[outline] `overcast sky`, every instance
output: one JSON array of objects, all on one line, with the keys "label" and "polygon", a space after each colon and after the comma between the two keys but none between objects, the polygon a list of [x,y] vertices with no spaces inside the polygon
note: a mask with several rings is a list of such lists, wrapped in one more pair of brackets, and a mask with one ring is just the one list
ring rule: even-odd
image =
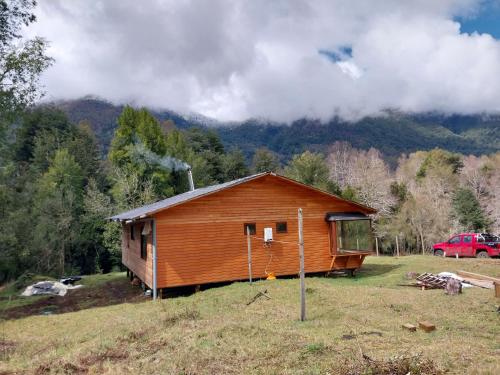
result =
[{"label": "overcast sky", "polygon": [[[43,36],[51,42],[50,54],[57,61],[43,77],[48,99],[70,99],[92,94],[117,103],[126,103],[198,113],[221,120],[243,120],[251,117],[285,121],[308,117],[327,120],[336,114],[351,120],[389,108],[407,111],[438,111],[463,113],[500,111],[500,41],[480,28],[481,17],[499,8],[498,2],[471,0],[362,1],[318,0],[251,0],[247,1],[203,0],[194,1],[174,0],[39,0],[37,24],[30,27],[29,34]],[[468,33],[461,32],[461,23],[468,25]]]}]

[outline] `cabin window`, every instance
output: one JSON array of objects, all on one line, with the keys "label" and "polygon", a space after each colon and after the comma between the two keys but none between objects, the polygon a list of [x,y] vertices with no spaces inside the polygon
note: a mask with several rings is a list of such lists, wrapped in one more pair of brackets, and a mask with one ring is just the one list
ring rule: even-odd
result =
[{"label": "cabin window", "polygon": [[245,223],[244,226],[244,234],[247,235],[247,228],[249,229],[250,235],[255,235],[256,233],[256,224],[254,223]]},{"label": "cabin window", "polygon": [[276,233],[287,233],[287,222],[277,222],[276,225]]},{"label": "cabin window", "polygon": [[470,235],[466,236],[464,236],[463,239],[463,243],[471,243],[472,241],[472,236]]},{"label": "cabin window", "polygon": [[144,227],[142,231],[141,229],[141,258],[143,259],[147,259],[147,235],[142,233],[144,231]]},{"label": "cabin window", "polygon": [[371,229],[371,225],[370,220],[341,220],[337,222],[338,244],[339,249],[352,251],[356,250],[367,251],[372,251],[373,247],[373,233]]},{"label": "cabin window", "polygon": [[134,225],[130,225],[130,238],[131,240],[135,240],[135,229]]},{"label": "cabin window", "polygon": [[449,241],[450,244],[459,244],[460,242],[460,236],[456,236],[452,238]]}]

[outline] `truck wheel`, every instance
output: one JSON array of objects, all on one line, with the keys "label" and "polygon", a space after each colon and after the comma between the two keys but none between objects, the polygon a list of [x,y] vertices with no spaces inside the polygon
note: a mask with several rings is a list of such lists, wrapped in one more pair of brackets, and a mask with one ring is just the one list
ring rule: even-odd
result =
[{"label": "truck wheel", "polygon": [[489,254],[485,251],[480,251],[476,253],[476,257],[479,258],[489,258]]},{"label": "truck wheel", "polygon": [[434,251],[434,255],[437,256],[441,256],[441,258],[444,254],[443,250],[439,249],[437,249]]}]

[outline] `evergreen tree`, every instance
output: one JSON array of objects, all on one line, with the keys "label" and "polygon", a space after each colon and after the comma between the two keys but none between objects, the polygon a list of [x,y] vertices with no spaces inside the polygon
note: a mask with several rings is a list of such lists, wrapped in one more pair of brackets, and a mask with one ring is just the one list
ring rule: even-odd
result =
[{"label": "evergreen tree", "polygon": [[277,155],[265,147],[261,147],[255,151],[252,162],[252,169],[254,173],[268,172],[273,171],[271,172],[276,172],[280,169],[280,164]]},{"label": "evergreen tree", "polygon": [[477,199],[471,190],[466,188],[458,188],[454,193],[452,199],[452,204],[455,218],[456,218],[466,231],[478,231],[487,229],[490,224],[485,215]]},{"label": "evergreen tree", "polygon": [[59,149],[56,154],[47,172],[42,176],[37,190],[36,205],[36,221],[34,246],[39,252],[39,262],[38,267],[39,271],[55,273],[63,275],[67,269],[67,259],[71,260],[71,253],[78,241],[79,229],[79,217],[82,213],[84,177],[81,168],[67,149]]},{"label": "evergreen tree", "polygon": [[229,181],[244,177],[248,175],[249,171],[246,164],[244,156],[240,149],[233,149],[232,151],[224,156],[223,164],[224,168],[225,178],[228,182]]},{"label": "evergreen tree", "polygon": [[285,169],[285,175],[291,178],[311,186],[336,194],[340,194],[340,190],[337,184],[333,182],[329,179],[329,172],[328,167],[322,155],[318,153],[311,153],[310,151],[306,151],[299,155],[295,155]]},{"label": "evergreen tree", "polygon": [[[151,183],[155,197],[168,197],[174,193],[170,174],[172,169],[171,165],[165,163],[164,157],[167,151],[166,140],[162,129],[158,121],[145,109],[136,110],[127,105],[118,119],[118,125],[110,149],[109,158],[113,166],[121,170],[119,175],[128,174],[133,178],[138,177],[138,186]],[[129,194],[126,204],[131,203]],[[127,195],[126,192],[117,195]],[[126,176],[124,180],[129,180]]]},{"label": "evergreen tree", "polygon": [[212,131],[204,131],[198,128],[190,128],[185,133],[189,144],[193,150],[195,154],[203,159],[205,164],[204,174],[210,179],[212,183],[221,183],[225,181],[226,177],[224,169],[224,157],[225,151],[222,143],[216,133]]}]

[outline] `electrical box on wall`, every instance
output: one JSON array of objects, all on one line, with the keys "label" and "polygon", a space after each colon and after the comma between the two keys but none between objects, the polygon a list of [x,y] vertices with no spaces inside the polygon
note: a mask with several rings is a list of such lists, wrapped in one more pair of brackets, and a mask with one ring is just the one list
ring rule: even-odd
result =
[{"label": "electrical box on wall", "polygon": [[265,242],[269,242],[273,241],[273,229],[271,228],[264,228],[264,240]]}]

